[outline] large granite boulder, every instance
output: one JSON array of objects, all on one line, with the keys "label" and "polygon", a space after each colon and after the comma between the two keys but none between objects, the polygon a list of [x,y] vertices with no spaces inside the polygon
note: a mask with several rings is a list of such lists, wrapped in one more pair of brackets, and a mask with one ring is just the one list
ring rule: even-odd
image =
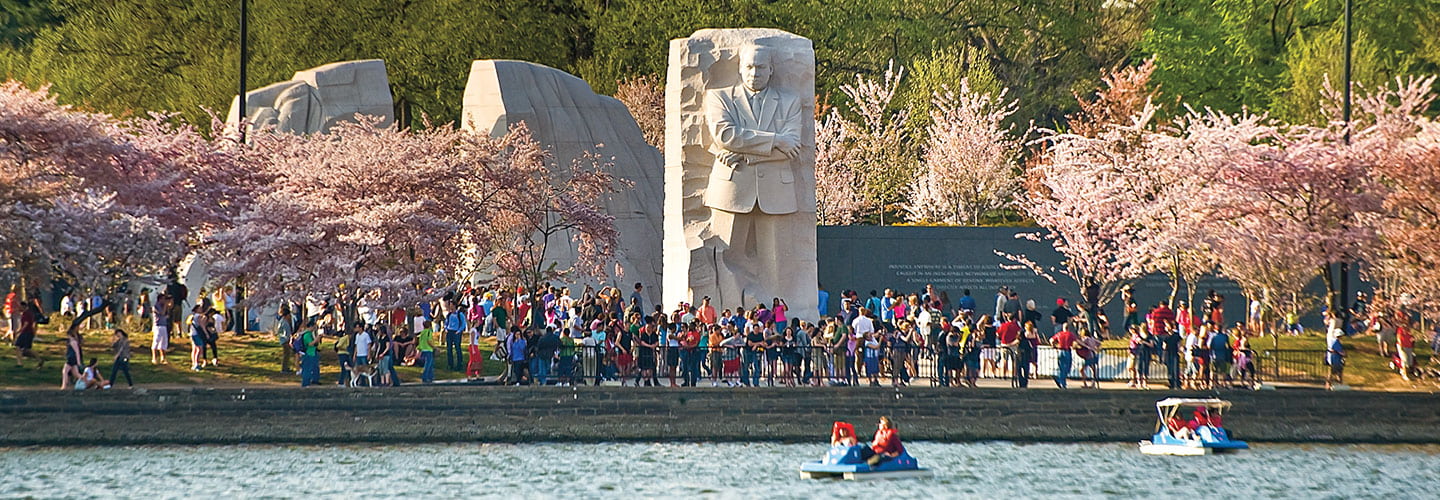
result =
[{"label": "large granite boulder", "polygon": [[[657,150],[645,142],[643,134],[626,107],[613,97],[595,94],[586,82],[560,70],[529,62],[506,60],[478,60],[473,62],[463,99],[462,129],[502,136],[514,124],[524,121],[535,137],[554,157],[555,168],[568,168],[574,159],[589,151],[613,158],[615,176],[632,184],[602,202],[604,207],[615,218],[615,225],[620,234],[618,258],[625,283],[639,282],[646,285],[646,309],[653,307],[661,271],[662,157]],[[552,242],[548,257],[564,268],[574,261],[577,247],[568,235],[563,242]]]},{"label": "large granite boulder", "polygon": [[[275,83],[246,93],[246,117],[252,129],[272,127],[280,131],[304,134],[327,131],[334,124],[344,120],[353,120],[358,113],[382,118],[377,126],[389,126],[393,121],[393,103],[384,62],[377,59],[338,62],[296,72],[291,80]],[[232,100],[226,122],[233,127],[238,120],[238,96]]]}]

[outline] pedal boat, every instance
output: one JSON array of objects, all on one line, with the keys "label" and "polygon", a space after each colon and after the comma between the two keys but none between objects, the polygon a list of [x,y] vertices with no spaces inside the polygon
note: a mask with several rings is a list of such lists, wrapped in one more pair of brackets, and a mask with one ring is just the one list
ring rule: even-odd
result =
[{"label": "pedal boat", "polygon": [[854,481],[889,479],[929,478],[934,476],[931,470],[919,467],[916,459],[908,454],[908,450],[896,457],[880,463],[872,467],[860,458],[860,450],[866,446],[862,444],[854,446],[832,446],[824,460],[804,463],[800,468],[800,478],[805,479],[840,479]]},{"label": "pedal boat", "polygon": [[1201,408],[1214,417],[1218,417],[1222,412],[1230,407],[1232,403],[1219,399],[1202,399],[1169,398],[1156,402],[1158,418],[1156,430],[1150,440],[1139,442],[1140,452],[1149,455],[1163,455],[1194,456],[1236,452],[1249,449],[1247,442],[1230,439],[1227,430],[1222,427],[1210,425],[1201,425],[1192,432],[1172,432],[1165,423],[1168,419],[1179,415],[1181,410],[1187,408]]}]

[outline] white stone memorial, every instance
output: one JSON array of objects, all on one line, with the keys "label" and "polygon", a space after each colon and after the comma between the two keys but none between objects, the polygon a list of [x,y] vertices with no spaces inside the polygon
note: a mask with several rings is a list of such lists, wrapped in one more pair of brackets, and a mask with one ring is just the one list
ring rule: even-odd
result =
[{"label": "white stone memorial", "polygon": [[[619,233],[618,263],[624,275],[620,288],[628,295],[636,281],[645,285],[647,311],[653,308],[661,272],[662,157],[656,149],[645,142],[643,134],[626,107],[615,98],[596,94],[585,81],[557,69],[529,62],[506,60],[478,60],[473,62],[463,99],[462,128],[498,136],[505,133],[513,125],[524,121],[538,142],[554,156],[554,168],[568,169],[573,160],[591,151],[613,159],[615,176],[630,184],[601,202],[602,207],[615,218],[615,226]],[[569,267],[576,257],[577,246],[568,233],[562,241],[554,241],[547,249],[547,259],[556,262],[560,268]]]},{"label": "white stone memorial", "polygon": [[697,303],[706,295],[719,307],[770,305],[774,297],[786,300],[792,317],[813,320],[817,313],[817,287],[814,153],[814,52],[810,40],[775,29],[707,29],[671,42],[666,92],[665,195],[663,293],[667,309],[679,301]]},{"label": "white stone memorial", "polygon": [[[379,126],[389,126],[393,121],[394,108],[384,61],[376,59],[338,62],[296,72],[291,80],[275,83],[246,93],[246,117],[250,125],[249,130],[271,127],[279,131],[302,134],[324,132],[340,121],[353,120],[356,114],[380,116]],[[226,123],[233,127],[239,119],[238,96],[232,100]]]}]

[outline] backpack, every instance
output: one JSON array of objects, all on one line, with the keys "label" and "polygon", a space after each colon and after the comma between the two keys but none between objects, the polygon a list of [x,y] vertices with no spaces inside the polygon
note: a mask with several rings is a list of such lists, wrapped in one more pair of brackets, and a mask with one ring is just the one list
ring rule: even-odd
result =
[{"label": "backpack", "polygon": [[304,354],[306,347],[304,340],[304,333],[292,335],[289,345],[292,350],[299,354]]}]

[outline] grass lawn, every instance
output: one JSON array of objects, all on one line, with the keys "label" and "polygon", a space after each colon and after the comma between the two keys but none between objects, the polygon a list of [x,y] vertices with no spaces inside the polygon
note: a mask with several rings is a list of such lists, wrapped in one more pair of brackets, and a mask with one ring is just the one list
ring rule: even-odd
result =
[{"label": "grass lawn", "polygon": [[[1434,381],[1416,382],[1405,382],[1396,371],[1389,368],[1390,360],[1380,357],[1375,335],[1345,337],[1340,341],[1346,350],[1346,362],[1344,376],[1345,383],[1359,389],[1380,390],[1414,390],[1433,391],[1439,388]],[[1325,336],[1319,332],[1307,331],[1304,335],[1294,336],[1283,335],[1278,338],[1278,348],[1285,350],[1314,350],[1318,359],[1325,349]],[[1425,340],[1417,338],[1415,350],[1416,362],[1419,367],[1435,366],[1430,361],[1431,352]],[[1276,348],[1276,338],[1268,336],[1250,339],[1252,349],[1262,351]],[[1105,340],[1103,347],[1128,348],[1128,340]],[[1319,365],[1317,369],[1325,369],[1325,365]]]},{"label": "grass lawn", "polygon": [[[281,348],[272,334],[255,331],[241,337],[225,332],[220,339],[220,366],[194,372],[189,369],[189,340],[183,337],[172,337],[169,364],[151,365],[149,353],[150,335],[135,319],[125,324],[132,346],[131,372],[138,385],[185,386],[298,385],[298,377],[293,373],[282,373],[280,369]],[[0,388],[59,388],[64,357],[61,326],[69,322],[57,315],[49,325],[43,325],[35,343],[36,352],[46,359],[45,368],[36,370],[34,361],[26,359],[24,367],[15,367],[12,348],[6,351],[10,358],[0,362]],[[1379,356],[1375,336],[1357,336],[1341,340],[1347,350],[1345,382],[1359,389],[1380,390],[1437,390],[1435,381],[1405,382],[1389,366],[1389,361]],[[108,377],[111,365],[110,330],[82,329],[86,358],[97,358],[102,375]],[[1324,336],[1314,332],[1299,336],[1281,336],[1278,340],[1280,349],[1324,350]],[[328,338],[321,352],[322,383],[333,383],[338,377],[338,366]],[[444,348],[437,346],[436,379],[462,379],[465,374],[444,369]],[[484,374],[488,376],[498,375],[503,369],[502,363],[488,359],[490,350],[481,350],[485,357]],[[397,370],[403,382],[419,381],[420,368],[399,366]],[[1431,366],[1429,346],[1416,345],[1416,356],[1419,366]],[[1268,336],[1252,340],[1251,345],[1257,350],[1274,349],[1274,339]],[[1106,340],[1103,346],[1121,348],[1128,346],[1124,340]]]},{"label": "grass lawn", "polygon": [[[281,348],[273,335],[267,332],[251,332],[243,336],[223,332],[219,344],[220,366],[207,368],[200,372],[190,371],[190,344],[187,337],[172,336],[168,364],[152,365],[150,361],[150,332],[140,328],[139,321],[129,321],[124,329],[129,332],[132,350],[131,373],[137,385],[179,386],[298,385],[299,379],[294,373],[281,373]],[[6,346],[7,359],[0,361],[0,388],[59,388],[65,351],[62,324],[69,324],[67,320],[56,315],[49,325],[42,325],[35,341],[35,352],[47,361],[42,369],[36,369],[34,360],[25,360],[23,368],[15,365],[13,347]],[[99,329],[82,329],[85,359],[95,358],[103,376],[108,377],[113,357],[110,347],[112,340],[111,331]],[[322,383],[335,383],[339,371],[332,345],[334,339],[326,339],[321,350]],[[464,373],[444,369],[444,349],[437,345],[436,379],[464,378]],[[402,383],[419,382],[421,367],[397,366]],[[481,350],[486,359],[483,372],[486,376],[498,375],[502,370],[502,363],[488,359],[489,350]],[[292,357],[292,368],[296,368],[296,359]],[[123,388],[123,374],[119,383]]]}]

